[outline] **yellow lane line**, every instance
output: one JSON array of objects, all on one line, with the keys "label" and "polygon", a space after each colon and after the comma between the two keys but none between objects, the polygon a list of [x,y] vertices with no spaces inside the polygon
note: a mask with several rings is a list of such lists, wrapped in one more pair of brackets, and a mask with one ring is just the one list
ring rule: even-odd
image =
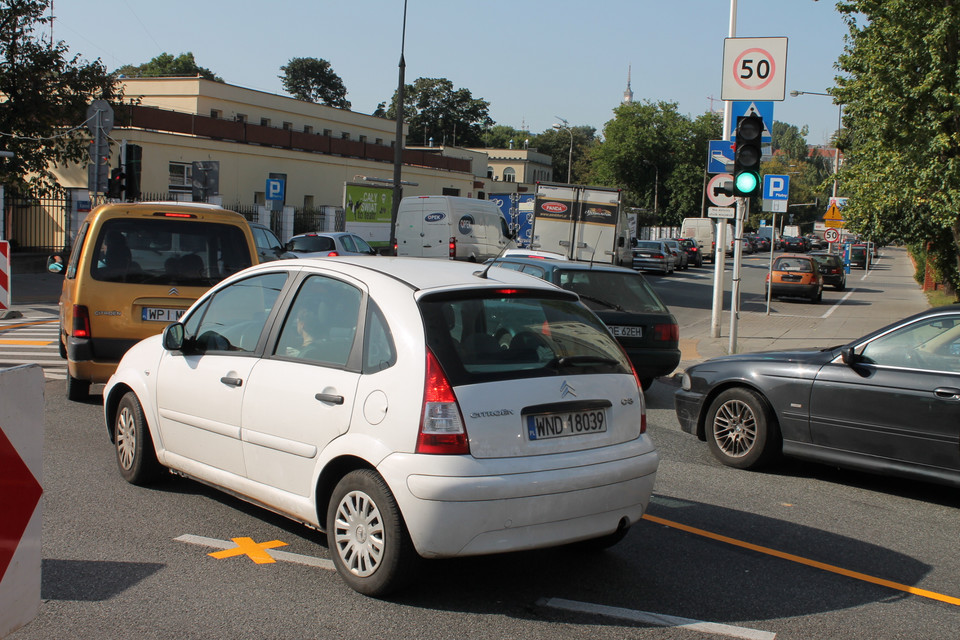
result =
[{"label": "yellow lane line", "polygon": [[642,517],[653,522],[725,543],[794,562],[900,591],[955,605],[960,606],[960,598],[950,596],[891,581],[791,554],[739,540],[657,517],[646,514]]},{"label": "yellow lane line", "polygon": [[49,320],[19,323],[17,324],[4,325],[0,325],[0,332],[5,331],[21,328],[39,325],[54,323],[60,321],[57,319],[52,319],[54,320]]}]

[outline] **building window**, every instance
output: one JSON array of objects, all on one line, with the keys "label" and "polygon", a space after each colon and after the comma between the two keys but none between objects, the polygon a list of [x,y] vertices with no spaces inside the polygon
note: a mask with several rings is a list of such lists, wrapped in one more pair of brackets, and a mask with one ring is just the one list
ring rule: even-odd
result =
[{"label": "building window", "polygon": [[503,172],[503,182],[516,182],[516,171],[511,167],[506,167]]},{"label": "building window", "polygon": [[169,162],[169,169],[168,190],[171,192],[186,192],[192,190],[192,163],[174,162]]},{"label": "building window", "polygon": [[247,115],[245,114],[237,113],[235,116],[235,120],[238,122],[247,122]]},{"label": "building window", "polygon": [[345,140],[349,140],[350,138],[350,133],[348,132],[342,132],[341,135],[341,139]]},{"label": "building window", "polygon": [[260,125],[268,127],[271,126],[271,120],[268,118],[263,118],[263,116],[260,120]]},{"label": "building window", "polygon": [[265,192],[258,191],[254,193],[254,204],[262,206],[265,205],[266,201],[265,196]]},{"label": "building window", "polygon": [[306,210],[313,210],[314,206],[314,195],[305,195],[303,202],[303,208]]},{"label": "building window", "polygon": [[383,139],[381,138],[376,138],[375,140],[375,144],[383,146]]},{"label": "building window", "polygon": [[367,136],[365,135],[360,135],[359,137],[359,141],[362,143],[366,143],[367,141]]},{"label": "building window", "polygon": [[293,124],[290,122],[283,122],[282,125],[282,129],[286,131],[288,131],[292,130]]},{"label": "building window", "polygon": [[222,110],[215,109],[211,109],[210,112],[210,117],[213,118],[218,119],[222,118]]},{"label": "building window", "polygon": [[460,189],[455,188],[443,187],[441,195],[459,197],[460,195]]},{"label": "building window", "polygon": [[309,125],[305,125],[302,131],[306,134],[313,134],[314,130],[313,126]]},{"label": "building window", "polygon": [[488,166],[487,169],[487,178],[492,180],[495,176],[494,175],[494,169],[492,166]]},{"label": "building window", "polygon": [[330,129],[324,129],[323,131],[323,135],[329,137],[333,136],[332,135],[332,130]]}]

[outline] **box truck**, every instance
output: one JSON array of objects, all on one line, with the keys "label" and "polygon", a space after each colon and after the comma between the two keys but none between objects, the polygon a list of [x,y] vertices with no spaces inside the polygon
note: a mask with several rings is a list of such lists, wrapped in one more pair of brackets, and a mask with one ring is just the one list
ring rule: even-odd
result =
[{"label": "box truck", "polygon": [[538,183],[534,204],[531,248],[561,254],[572,260],[602,262],[628,266],[632,264],[631,232],[627,213],[620,208],[620,190],[561,184]]}]

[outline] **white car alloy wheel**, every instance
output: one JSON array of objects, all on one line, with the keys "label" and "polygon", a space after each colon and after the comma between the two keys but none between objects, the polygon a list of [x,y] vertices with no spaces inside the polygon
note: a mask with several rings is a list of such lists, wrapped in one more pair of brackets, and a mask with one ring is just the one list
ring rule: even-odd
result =
[{"label": "white car alloy wheel", "polygon": [[141,485],[148,484],[159,476],[163,468],[158,462],[142,407],[135,393],[129,391],[121,399],[117,407],[114,422],[114,437],[116,456],[120,473],[124,479],[132,484]]},{"label": "white car alloy wheel", "polygon": [[327,527],[328,547],[335,565],[343,580],[356,591],[372,596],[383,596],[397,589],[413,577],[419,556],[414,550],[395,499],[383,479],[373,469],[358,469],[345,475],[336,486],[332,494],[327,513]]},{"label": "white car alloy wheel", "polygon": [[116,440],[117,458],[120,468],[128,472],[133,465],[137,437],[135,424],[132,407],[126,404],[118,410],[116,422],[116,432],[115,436]]},{"label": "white car alloy wheel", "polygon": [[376,504],[370,496],[361,491],[352,491],[342,498],[337,508],[336,519],[333,525],[337,554],[351,573],[359,577],[367,577],[373,574],[382,563],[384,548],[384,528],[381,514]]}]

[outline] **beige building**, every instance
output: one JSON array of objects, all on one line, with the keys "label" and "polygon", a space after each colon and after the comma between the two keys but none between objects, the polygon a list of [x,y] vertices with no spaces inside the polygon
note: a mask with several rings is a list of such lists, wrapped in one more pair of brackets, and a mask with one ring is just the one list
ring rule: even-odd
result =
[{"label": "beige building", "polygon": [[548,182],[553,181],[552,158],[535,150],[525,149],[473,149],[487,154],[488,160],[485,176],[495,182],[534,184],[538,182]]},{"label": "beige building", "polygon": [[[345,182],[369,182],[373,184],[393,181],[395,121],[199,78],[122,78],[125,104],[115,110],[114,128],[111,132],[111,167],[119,167],[123,142],[142,146],[141,192],[152,196],[191,199],[196,169],[215,174],[207,194],[226,206],[264,204],[267,179],[282,178],[285,182],[285,205],[306,209],[343,205]],[[404,148],[402,178],[405,182],[404,195],[454,195],[481,199],[489,192],[516,192],[518,187],[489,184],[493,182],[531,182],[549,173],[550,157],[532,152],[517,152],[518,179],[504,180],[505,168],[491,173],[487,150],[444,147],[418,148]],[[77,166],[58,172],[63,187],[86,188],[88,179],[86,166]],[[515,153],[509,150],[496,150],[496,155]]]}]

